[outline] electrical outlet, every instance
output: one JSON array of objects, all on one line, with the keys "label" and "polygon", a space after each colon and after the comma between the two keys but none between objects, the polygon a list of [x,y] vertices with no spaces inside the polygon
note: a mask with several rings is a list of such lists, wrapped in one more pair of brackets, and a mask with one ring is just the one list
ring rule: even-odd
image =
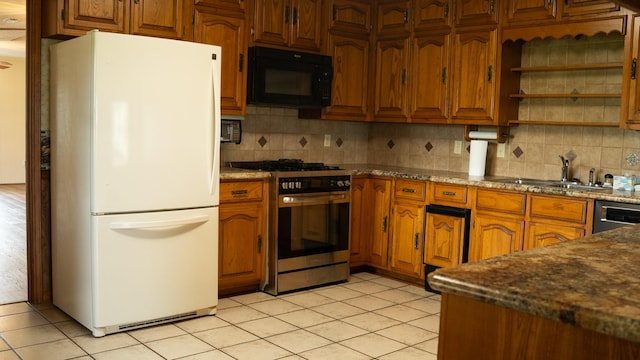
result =
[{"label": "electrical outlet", "polygon": [[495,155],[499,158],[503,158],[505,157],[506,145],[507,144],[502,143],[498,143],[497,146],[497,155]]},{"label": "electrical outlet", "polygon": [[325,134],[324,137],[324,147],[330,147],[331,141],[331,135],[329,134]]},{"label": "electrical outlet", "polygon": [[454,142],[454,154],[461,154],[462,150],[462,141],[458,141],[460,140]]}]

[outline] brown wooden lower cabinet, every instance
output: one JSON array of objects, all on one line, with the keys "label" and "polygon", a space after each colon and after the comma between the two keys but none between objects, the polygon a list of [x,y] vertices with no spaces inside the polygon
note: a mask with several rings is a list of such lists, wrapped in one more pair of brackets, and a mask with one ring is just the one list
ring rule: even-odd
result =
[{"label": "brown wooden lower cabinet", "polygon": [[640,355],[640,344],[617,338],[560,322],[457,295],[443,293],[441,302],[438,359],[472,359],[476,360],[517,359],[556,359],[560,360],[613,359],[621,360],[628,359],[638,359]]},{"label": "brown wooden lower cabinet", "polygon": [[469,259],[470,262],[511,253],[522,249],[523,245],[524,227],[524,220],[522,219],[479,214],[475,216],[473,228],[470,240]]},{"label": "brown wooden lower cabinet", "polygon": [[236,182],[221,183],[220,193],[219,226],[219,243],[218,290],[220,295],[224,295],[257,290],[264,277],[264,264],[266,252],[266,195],[265,183],[261,181],[252,181],[246,182],[238,181]]}]

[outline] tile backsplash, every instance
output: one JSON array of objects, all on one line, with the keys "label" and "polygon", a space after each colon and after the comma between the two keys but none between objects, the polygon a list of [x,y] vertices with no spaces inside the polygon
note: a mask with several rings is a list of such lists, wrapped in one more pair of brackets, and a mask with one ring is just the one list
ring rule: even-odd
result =
[{"label": "tile backsplash", "polygon": [[[452,125],[373,123],[297,119],[297,110],[289,109],[248,106],[243,125],[242,144],[222,144],[222,161],[255,160],[286,158],[299,158],[309,162],[324,162],[330,164],[354,164],[365,163],[451,171],[467,173],[469,160],[469,143],[464,140],[464,127]],[[590,168],[595,168],[597,178],[602,181],[606,173],[621,175],[626,173],[640,175],[640,131],[624,130],[614,127],[539,125],[520,124],[511,128],[504,158],[497,158],[497,143],[489,143],[485,175],[553,179],[561,179],[561,155],[570,160],[569,176],[587,182]],[[557,40],[535,40],[524,45],[522,66],[617,62],[622,62],[622,35],[599,35],[589,38],[565,38]],[[561,99],[521,103],[519,118],[529,119],[583,122],[602,121],[617,123],[619,117],[620,99],[577,99]],[[619,69],[568,72],[554,71],[541,77],[524,76],[521,84],[525,92],[551,93],[558,92],[620,92],[621,76]],[[462,154],[454,154],[454,142],[463,141]],[[328,148],[324,146],[325,134],[331,137]]]}]

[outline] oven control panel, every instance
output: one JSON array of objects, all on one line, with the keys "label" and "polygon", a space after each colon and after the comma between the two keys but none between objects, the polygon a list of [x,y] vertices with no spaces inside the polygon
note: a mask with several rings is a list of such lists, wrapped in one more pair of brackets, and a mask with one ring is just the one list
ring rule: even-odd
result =
[{"label": "oven control panel", "polygon": [[339,175],[335,176],[312,176],[290,177],[283,177],[278,179],[278,190],[279,194],[314,193],[328,192],[349,191],[350,189],[350,183],[351,179],[349,175]]}]

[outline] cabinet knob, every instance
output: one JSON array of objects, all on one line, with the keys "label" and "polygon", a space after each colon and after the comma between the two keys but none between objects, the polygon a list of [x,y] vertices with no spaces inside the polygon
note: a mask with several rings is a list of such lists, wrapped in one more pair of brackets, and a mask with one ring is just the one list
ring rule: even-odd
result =
[{"label": "cabinet knob", "polygon": [[385,232],[387,231],[387,225],[388,217],[386,216],[384,216],[382,224],[382,231]]},{"label": "cabinet knob", "polygon": [[631,78],[632,80],[636,80],[637,72],[637,58],[635,58],[632,60],[631,69]]},{"label": "cabinet knob", "polygon": [[414,247],[415,249],[419,249],[419,237],[420,233],[416,233],[414,239]]}]

